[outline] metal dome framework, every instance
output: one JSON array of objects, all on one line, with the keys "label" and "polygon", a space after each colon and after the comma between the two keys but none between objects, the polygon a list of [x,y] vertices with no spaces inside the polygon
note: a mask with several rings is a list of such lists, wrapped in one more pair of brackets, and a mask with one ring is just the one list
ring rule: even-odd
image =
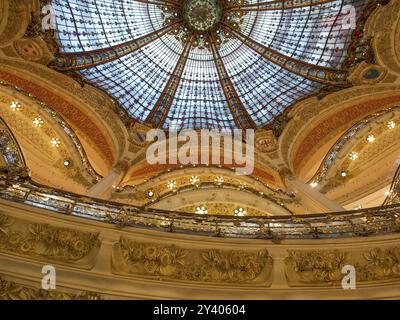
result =
[{"label": "metal dome framework", "polygon": [[59,44],[60,51],[53,66],[60,71],[77,72],[86,81],[108,92],[136,121],[149,123],[159,128],[206,128],[223,129],[264,127],[297,101],[309,96],[324,86],[347,86],[348,70],[343,67],[354,32],[348,22],[350,12],[356,12],[356,18],[361,16],[366,7],[366,2],[362,0],[303,0],[285,1],[201,0],[96,0],[82,2],[78,0],[53,0],[52,4],[57,14],[57,26],[56,39]]}]

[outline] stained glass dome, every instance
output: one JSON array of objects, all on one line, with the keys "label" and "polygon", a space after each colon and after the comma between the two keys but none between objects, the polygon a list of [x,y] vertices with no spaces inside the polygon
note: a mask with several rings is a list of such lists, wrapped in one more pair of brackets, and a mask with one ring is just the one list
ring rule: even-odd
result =
[{"label": "stained glass dome", "polygon": [[61,49],[54,67],[62,71],[79,73],[84,80],[106,91],[137,121],[158,127],[199,128],[251,128],[262,127],[270,123],[287,108],[325,86],[346,86],[348,71],[343,66],[354,32],[354,25],[351,20],[361,15],[365,6],[363,0],[276,0],[272,1],[236,0],[53,0],[52,4],[57,14],[57,40]]}]

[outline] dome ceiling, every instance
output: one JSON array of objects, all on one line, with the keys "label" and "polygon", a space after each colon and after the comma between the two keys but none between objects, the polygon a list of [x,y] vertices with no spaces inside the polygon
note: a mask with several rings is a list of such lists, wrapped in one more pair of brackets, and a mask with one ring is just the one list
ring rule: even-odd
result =
[{"label": "dome ceiling", "polygon": [[72,0],[56,0],[51,2],[57,14],[57,40],[61,49],[54,66],[58,70],[79,73],[84,80],[108,92],[135,120],[163,128],[250,128],[263,127],[297,101],[306,97],[325,86],[346,86],[347,71],[342,67],[347,54],[353,31],[345,20],[351,5],[359,17],[364,8],[364,0],[299,0],[295,1],[213,0],[94,0],[90,1]]}]

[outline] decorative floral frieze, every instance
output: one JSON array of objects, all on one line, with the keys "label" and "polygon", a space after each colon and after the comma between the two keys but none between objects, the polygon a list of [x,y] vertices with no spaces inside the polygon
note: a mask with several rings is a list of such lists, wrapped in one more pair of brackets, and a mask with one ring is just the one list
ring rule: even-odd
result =
[{"label": "decorative floral frieze", "polygon": [[102,300],[102,296],[96,293],[91,292],[73,293],[62,292],[58,290],[47,290],[39,289],[29,286],[10,281],[0,277],[0,300]]},{"label": "decorative floral frieze", "polygon": [[266,250],[256,251],[249,251],[231,250],[227,251],[217,250],[201,250],[181,248],[175,245],[162,245],[150,243],[144,243],[138,242],[121,237],[120,242],[114,245],[112,257],[112,266],[115,273],[131,274],[145,276],[154,276],[160,278],[179,280],[209,282],[244,283],[258,281],[266,281],[270,276],[272,269],[272,259]]},{"label": "decorative floral frieze", "polygon": [[287,280],[289,285],[299,286],[304,285],[340,285],[343,278],[342,268],[346,265],[354,266],[356,274],[356,279],[357,283],[362,283],[374,281],[393,280],[400,278],[400,247],[391,247],[387,248],[374,248],[367,251],[363,251],[347,252],[336,250],[306,251],[288,251],[288,256],[285,260],[285,268]]},{"label": "decorative floral frieze", "polygon": [[357,279],[361,281],[366,281],[387,280],[395,278],[400,278],[400,247],[392,247],[383,249],[379,248],[375,248],[363,254],[364,262],[356,265]]},{"label": "decorative floral frieze", "polygon": [[11,252],[24,255],[35,256],[70,262],[77,261],[89,255],[94,250],[100,248],[100,241],[98,238],[98,234],[78,231],[51,226],[47,224],[26,224],[20,221],[13,219],[6,215],[0,214],[0,251]]},{"label": "decorative floral frieze", "polygon": [[334,250],[332,251],[288,251],[288,256],[285,260],[286,270],[286,275],[289,283],[308,283],[312,284],[319,283],[332,283],[332,284],[341,280],[343,276],[341,272],[342,267],[345,265],[348,258],[348,254]]}]

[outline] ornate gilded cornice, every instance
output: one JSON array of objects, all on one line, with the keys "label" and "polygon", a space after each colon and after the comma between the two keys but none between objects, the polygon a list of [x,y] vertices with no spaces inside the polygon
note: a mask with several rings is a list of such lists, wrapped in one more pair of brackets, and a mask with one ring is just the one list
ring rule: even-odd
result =
[{"label": "ornate gilded cornice", "polygon": [[293,114],[293,118],[285,129],[283,134],[279,139],[279,150],[283,161],[296,173],[305,164],[318,148],[332,138],[333,135],[346,130],[367,115],[387,108],[396,105],[400,99],[398,92],[399,86],[395,84],[378,84],[373,86],[365,85],[360,86],[343,90],[338,93],[334,93],[319,101],[315,99],[300,103]]},{"label": "ornate gilded cornice", "polygon": [[[108,163],[113,165],[117,157],[124,152],[127,142],[127,132],[125,127],[119,119],[119,112],[115,102],[99,90],[89,86],[82,88],[70,78],[62,74],[58,73],[38,64],[7,58],[0,58],[0,62],[1,68],[0,77],[3,81],[18,87],[27,93],[33,95],[42,102],[52,107],[74,128],[79,127],[81,132],[90,143]],[[86,106],[90,106],[90,110],[82,110],[82,103]],[[101,119],[110,119],[106,123],[101,121]],[[47,88],[43,87],[44,83],[48,83]],[[43,79],[38,83],[39,78]],[[77,101],[81,101],[79,105]]]},{"label": "ornate gilded cornice", "polygon": [[[0,86],[4,88],[9,88],[18,93],[24,96],[34,103],[51,119],[56,123],[69,138],[74,149],[74,152],[78,157],[85,171],[89,178],[84,176],[80,171],[75,171],[75,175],[71,175],[78,183],[85,181],[87,185],[91,185],[91,183],[96,183],[101,177],[93,168],[91,164],[88,159],[87,155],[79,139],[75,133],[65,120],[60,116],[58,112],[51,108],[46,104],[37,99],[33,94],[29,94],[20,88],[16,86],[6,83],[0,80]],[[69,173],[71,174],[72,170],[71,169]]]},{"label": "ornate gilded cornice", "polygon": [[313,182],[317,183],[321,182],[328,173],[329,169],[333,166],[337,157],[346,146],[350,142],[357,136],[357,134],[369,125],[377,121],[382,117],[390,113],[395,113],[399,111],[400,107],[394,105],[394,107],[379,111],[375,113],[369,115],[358,122],[345,132],[337,141],[331,148],[325,157],[317,171],[314,175],[309,181],[309,183]]}]

